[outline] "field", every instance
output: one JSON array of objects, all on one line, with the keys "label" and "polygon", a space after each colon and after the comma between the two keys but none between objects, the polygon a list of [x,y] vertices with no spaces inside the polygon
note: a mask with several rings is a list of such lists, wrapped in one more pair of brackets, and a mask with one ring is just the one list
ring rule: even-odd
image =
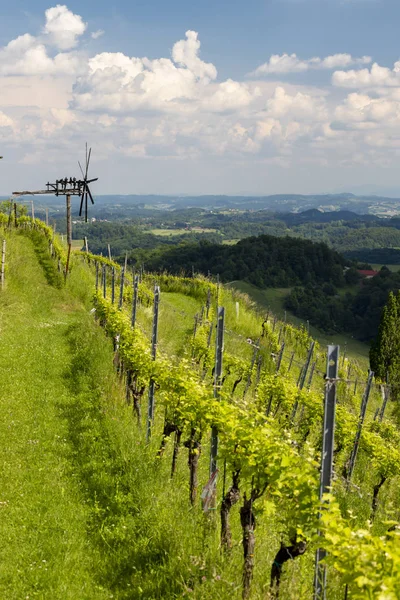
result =
[{"label": "field", "polygon": [[194,233],[198,234],[205,233],[214,233],[218,230],[211,228],[203,228],[195,230],[191,229],[159,229],[155,228],[150,230],[149,232],[157,236],[173,236],[190,234]]},{"label": "field", "polygon": [[287,321],[296,326],[305,326],[312,336],[319,341],[321,345],[336,344],[340,345],[342,351],[350,352],[354,356],[367,368],[369,347],[365,344],[342,334],[335,334],[329,335],[318,330],[284,309],[283,303],[285,298],[290,293],[290,288],[273,288],[262,290],[244,281],[234,281],[229,284],[231,287],[249,295],[258,305],[268,310],[269,309],[281,319],[284,319],[285,313]]},{"label": "field", "polygon": [[382,267],[382,266],[386,266],[390,271],[394,272],[398,272],[400,269],[400,265],[389,265],[375,264],[371,264],[372,268],[375,270],[379,271]]}]

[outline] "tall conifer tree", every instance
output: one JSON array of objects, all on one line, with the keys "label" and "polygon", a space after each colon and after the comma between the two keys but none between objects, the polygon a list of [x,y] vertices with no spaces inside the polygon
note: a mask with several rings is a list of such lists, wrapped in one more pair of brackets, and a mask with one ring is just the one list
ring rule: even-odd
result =
[{"label": "tall conifer tree", "polygon": [[371,347],[370,354],[370,360],[371,368],[375,373],[377,377],[384,381],[388,378],[392,387],[392,391],[398,391],[400,382],[400,290],[396,296],[390,291],[388,301],[382,312],[382,314],[377,337]]}]

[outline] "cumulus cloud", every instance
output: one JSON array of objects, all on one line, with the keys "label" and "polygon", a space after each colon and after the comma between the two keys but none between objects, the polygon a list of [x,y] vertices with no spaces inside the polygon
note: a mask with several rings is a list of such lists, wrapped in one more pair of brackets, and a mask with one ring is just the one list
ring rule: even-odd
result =
[{"label": "cumulus cloud", "polygon": [[123,113],[140,110],[160,110],[168,112],[195,112],[200,106],[211,111],[229,110],[248,104],[252,96],[246,84],[228,80],[208,89],[217,76],[217,70],[213,64],[202,61],[200,57],[200,43],[197,32],[189,30],[186,34],[186,38],[175,43],[172,50],[172,58],[162,58],[151,60],[147,58],[130,57],[122,53],[101,53],[88,60],[88,71],[78,79],[74,87],[73,106],[81,110],[106,110]]},{"label": "cumulus cloud", "polygon": [[269,60],[255,69],[250,75],[255,77],[264,75],[275,74],[282,74],[303,72],[312,69],[332,69],[340,67],[344,68],[350,66],[359,64],[362,65],[371,63],[371,57],[365,56],[358,58],[354,58],[349,54],[337,54],[328,56],[324,58],[314,57],[310,59],[302,60],[295,54],[285,54],[280,55],[276,54],[271,56]]},{"label": "cumulus cloud", "polygon": [[44,28],[44,33],[47,37],[47,41],[54,46],[61,50],[68,50],[76,46],[79,38],[85,32],[87,25],[79,15],[73,13],[64,5],[57,5],[54,7],[50,8],[45,11],[46,22]]},{"label": "cumulus cloud", "polygon": [[[334,161],[344,164],[367,162],[373,151],[376,162],[383,159],[386,151],[400,148],[400,62],[389,68],[373,63],[371,67],[365,68],[372,60],[368,57],[355,58],[348,54],[339,54],[302,60],[295,54],[274,55],[256,70],[257,77],[252,80],[228,78],[219,80],[216,65],[203,59],[199,33],[190,29],[162,56],[152,59],[116,51],[88,54],[88,46],[81,44],[88,27],[82,17],[73,13],[63,4],[46,10],[43,26],[39,32],[22,34],[0,49],[0,76],[2,93],[0,99],[0,125],[3,141],[12,140],[30,149],[24,161],[41,163],[48,147],[57,147],[64,153],[79,142],[89,138],[106,157],[111,154],[125,159],[144,158],[151,160],[200,161],[214,165],[213,157],[246,165],[259,161],[264,164],[285,167],[294,163],[327,165]],[[331,83],[323,86],[292,84],[261,79],[260,75],[302,73],[310,70],[334,70]],[[99,40],[101,30],[86,35]]]},{"label": "cumulus cloud", "polygon": [[370,69],[365,69],[345,71],[335,71],[332,76],[332,82],[334,86],[349,88],[355,88],[359,87],[366,88],[370,88],[383,86],[396,87],[400,87],[400,61],[396,61],[392,70],[381,66],[377,63],[373,63]]},{"label": "cumulus cloud", "polygon": [[176,42],[173,47],[172,53],[172,57],[175,63],[181,66],[187,67],[194,75],[200,79],[207,81],[216,79],[217,75],[217,70],[213,64],[204,62],[200,59],[199,55],[201,43],[198,39],[198,33],[194,31],[189,30],[185,33],[187,39]]},{"label": "cumulus cloud", "polygon": [[[75,74],[81,70],[81,60],[77,53],[70,50],[76,46],[79,37],[84,33],[86,26],[81,17],[72,13],[66,6],[58,5],[45,11],[46,20],[42,34],[36,36],[26,33],[9,42],[6,46],[0,49],[0,75],[25,75],[29,76],[51,74]],[[66,52],[57,52],[60,50],[69,50]],[[51,50],[55,48],[55,53]]]},{"label": "cumulus cloud", "polygon": [[324,98],[318,97],[314,97],[310,95],[299,92],[293,95],[288,94],[283,87],[278,86],[273,95],[267,102],[267,113],[273,117],[280,118],[288,116],[298,119],[309,119],[312,121],[319,121],[327,118],[326,102]]}]

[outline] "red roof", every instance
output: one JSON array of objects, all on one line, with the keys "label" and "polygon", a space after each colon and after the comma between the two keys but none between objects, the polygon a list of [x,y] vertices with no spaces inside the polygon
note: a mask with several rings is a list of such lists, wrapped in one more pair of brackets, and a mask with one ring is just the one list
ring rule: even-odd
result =
[{"label": "red roof", "polygon": [[363,276],[366,277],[372,277],[376,276],[379,272],[380,271],[370,270],[358,270],[358,273]]}]

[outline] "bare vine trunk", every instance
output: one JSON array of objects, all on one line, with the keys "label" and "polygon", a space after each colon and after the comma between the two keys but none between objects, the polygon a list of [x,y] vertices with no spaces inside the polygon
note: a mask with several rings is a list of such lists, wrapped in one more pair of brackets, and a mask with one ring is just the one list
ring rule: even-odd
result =
[{"label": "bare vine trunk", "polygon": [[201,448],[200,440],[196,439],[196,430],[192,428],[190,437],[189,441],[185,445],[189,448],[188,464],[190,472],[189,486],[190,496],[190,501],[193,506],[196,501],[197,497],[198,481],[198,465]]},{"label": "bare vine trunk", "polygon": [[166,418],[164,424],[163,434],[159,450],[158,451],[158,457],[162,456],[164,452],[167,440],[171,435],[173,433],[176,431],[176,426],[172,423]]},{"label": "bare vine trunk", "polygon": [[377,508],[378,508],[378,495],[380,490],[382,486],[385,482],[387,478],[383,476],[381,476],[381,478],[379,482],[374,486],[373,491],[372,508],[371,519],[373,520],[375,516]]},{"label": "bare vine trunk", "polygon": [[232,546],[232,537],[230,523],[230,514],[231,508],[240,500],[239,481],[239,471],[233,472],[232,485],[224,497],[222,501],[220,513],[221,519],[221,544],[225,551],[229,551]]},{"label": "bare vine trunk", "polygon": [[176,469],[177,460],[181,441],[182,431],[178,429],[176,429],[175,434],[174,445],[172,457],[171,474],[171,478],[174,476]]},{"label": "bare vine trunk", "polygon": [[247,600],[250,595],[250,588],[253,575],[254,563],[255,537],[254,532],[256,524],[253,512],[253,498],[251,494],[249,500],[244,494],[244,503],[240,510],[240,515],[243,537],[244,564],[243,573],[243,583],[242,596],[243,600]]},{"label": "bare vine trunk", "polygon": [[290,541],[292,545],[288,546],[282,543],[279,550],[276,555],[272,565],[271,572],[270,586],[271,590],[271,598],[278,599],[280,590],[280,581],[282,570],[284,563],[297,557],[305,553],[307,546],[306,542],[302,541],[297,542],[295,539]]}]

